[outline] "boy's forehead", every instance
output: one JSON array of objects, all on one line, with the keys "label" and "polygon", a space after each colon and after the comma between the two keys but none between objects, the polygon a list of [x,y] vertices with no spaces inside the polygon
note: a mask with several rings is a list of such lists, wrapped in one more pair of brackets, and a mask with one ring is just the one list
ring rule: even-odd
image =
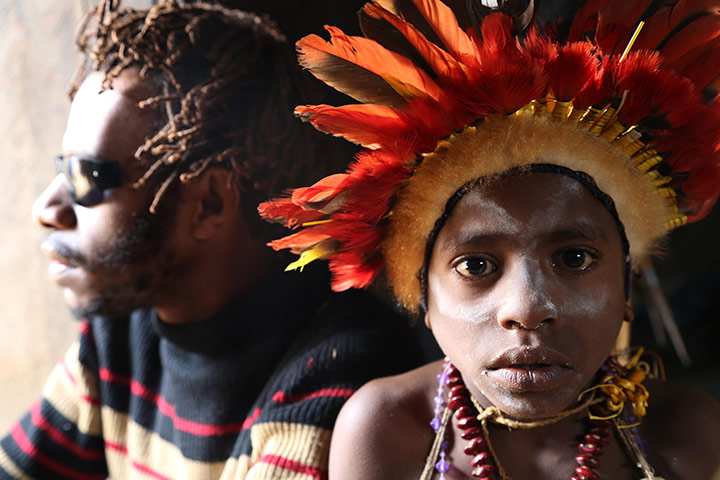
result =
[{"label": "boy's forehead", "polygon": [[607,230],[616,231],[616,225],[607,209],[579,182],[565,175],[542,173],[533,173],[500,179],[469,191],[460,201],[454,210],[447,225],[454,233],[449,240],[455,243],[466,243],[471,238],[481,236],[520,238],[550,236],[555,238],[575,236],[601,239],[608,236]]}]

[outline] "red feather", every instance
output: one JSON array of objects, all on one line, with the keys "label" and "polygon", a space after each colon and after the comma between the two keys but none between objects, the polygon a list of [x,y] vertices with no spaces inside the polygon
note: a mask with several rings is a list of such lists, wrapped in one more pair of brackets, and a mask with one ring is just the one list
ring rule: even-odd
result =
[{"label": "red feather", "polygon": [[550,86],[556,98],[562,101],[571,101],[577,94],[597,72],[599,68],[599,61],[593,54],[591,44],[584,42],[576,42],[571,44],[560,47],[554,59],[549,62],[548,68],[550,75]]},{"label": "red feather", "polygon": [[326,215],[316,210],[307,210],[293,203],[291,198],[280,198],[261,203],[258,207],[258,212],[262,218],[271,222],[284,224],[288,228],[293,229],[307,222],[316,221]]},{"label": "red feather", "polygon": [[339,107],[334,107],[325,105],[299,106],[295,108],[295,114],[310,122],[314,127],[323,132],[342,137],[349,141],[359,144],[367,148],[375,149],[384,144],[392,143],[393,136],[406,134],[407,122],[397,110],[385,106],[369,104],[352,104]]},{"label": "red feather", "polygon": [[679,0],[673,5],[669,5],[661,8],[651,17],[646,19],[646,23],[641,33],[635,43],[635,49],[657,49],[670,33],[674,30],[679,27],[682,22],[692,23],[692,20],[698,18],[704,14],[717,14],[718,7],[720,6],[720,1],[716,0]]},{"label": "red feather", "polygon": [[332,274],[332,281],[331,286],[334,291],[339,292],[347,290],[351,288],[367,288],[377,277],[382,270],[383,266],[383,258],[378,254],[368,257],[362,257],[350,252],[333,255],[329,261],[329,267]]}]

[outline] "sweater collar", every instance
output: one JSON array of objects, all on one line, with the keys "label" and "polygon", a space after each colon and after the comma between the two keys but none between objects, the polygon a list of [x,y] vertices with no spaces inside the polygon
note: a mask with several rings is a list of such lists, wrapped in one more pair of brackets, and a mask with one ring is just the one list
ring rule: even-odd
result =
[{"label": "sweater collar", "polygon": [[308,268],[301,274],[294,272],[275,274],[271,275],[243,296],[229,304],[225,310],[218,314],[198,322],[178,325],[165,323],[154,314],[153,325],[158,334],[183,350],[212,356],[219,355],[231,349],[237,350],[262,352],[268,348],[272,350],[286,346],[289,342],[311,318],[330,293],[328,288],[329,278],[326,268]]}]

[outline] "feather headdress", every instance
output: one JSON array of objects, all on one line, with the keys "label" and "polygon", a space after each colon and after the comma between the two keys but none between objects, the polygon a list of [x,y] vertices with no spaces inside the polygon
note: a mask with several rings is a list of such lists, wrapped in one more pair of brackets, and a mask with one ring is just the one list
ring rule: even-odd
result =
[{"label": "feather headdress", "polygon": [[494,11],[477,0],[376,0],[361,9],[360,18],[365,38],[348,36],[338,29],[328,26],[329,42],[311,34],[297,43],[301,64],[320,79],[362,103],[335,107],[323,105],[297,107],[296,114],[320,130],[364,146],[346,173],[329,176],[310,187],[295,189],[289,197],[266,202],[258,208],[263,217],[299,231],[270,244],[275,250],[288,248],[301,257],[288,268],[299,268],[316,259],[329,259],[335,290],[368,286],[385,266],[396,296],[408,310],[417,310],[420,298],[419,272],[423,264],[427,239],[451,195],[469,181],[534,163],[554,164],[591,175],[600,189],[614,200],[635,261],[652,252],[657,240],[673,228],[705,217],[719,196],[720,171],[720,0],[588,0],[574,17],[566,36],[531,26],[532,1],[507,1]]}]

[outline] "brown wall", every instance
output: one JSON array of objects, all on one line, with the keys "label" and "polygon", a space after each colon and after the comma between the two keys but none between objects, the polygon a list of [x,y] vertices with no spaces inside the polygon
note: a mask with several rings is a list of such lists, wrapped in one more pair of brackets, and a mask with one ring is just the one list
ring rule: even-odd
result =
[{"label": "brown wall", "polygon": [[[30,216],[32,202],[54,175],[52,156],[58,153],[69,104],[66,91],[79,58],[74,46],[75,29],[84,11],[93,3],[89,0],[2,0],[0,6],[0,180],[0,436],[39,395],[45,378],[75,337],[77,326],[66,312],[59,289],[46,279],[47,263],[38,250],[44,234]],[[150,2],[141,0],[124,3],[138,6]]]}]

